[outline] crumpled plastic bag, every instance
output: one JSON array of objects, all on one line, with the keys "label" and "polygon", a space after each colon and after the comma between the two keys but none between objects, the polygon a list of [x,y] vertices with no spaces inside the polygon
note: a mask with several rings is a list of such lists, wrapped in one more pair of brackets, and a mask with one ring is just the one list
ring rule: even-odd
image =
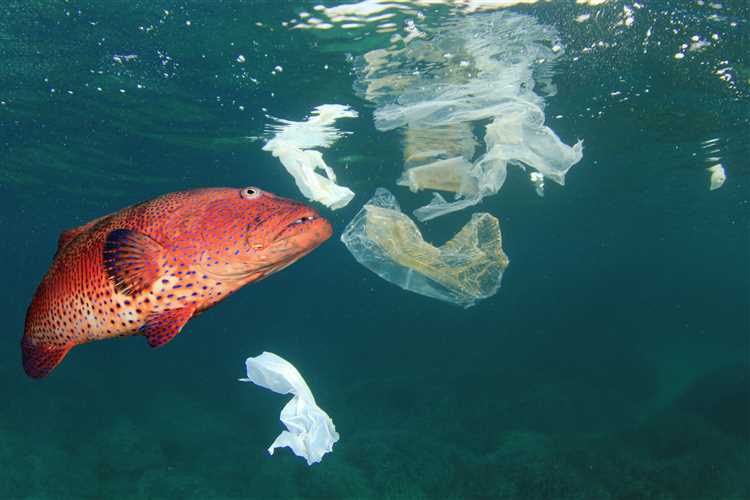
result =
[{"label": "crumpled plastic bag", "polygon": [[280,394],[293,394],[294,396],[285,406],[280,415],[280,419],[287,429],[278,436],[268,449],[269,454],[273,455],[275,449],[281,447],[289,447],[296,455],[306,459],[308,466],[321,461],[324,454],[332,451],[333,444],[339,440],[339,436],[331,419],[317,404],[308,386],[296,368],[289,362],[277,355],[269,352],[264,352],[258,356],[246,359],[247,378],[237,379],[244,382],[250,382]]},{"label": "crumpled plastic bag", "polygon": [[406,290],[466,307],[472,306],[477,301],[494,295],[500,287],[503,273],[509,263],[507,255],[503,252],[499,221],[488,213],[474,214],[469,222],[449,241],[438,248],[425,242],[415,223],[401,211],[397,202],[391,193],[383,188],[378,188],[374,196],[351,221],[340,238],[358,262],[388,281]]},{"label": "crumpled plastic bag", "polygon": [[[276,134],[264,145],[263,150],[268,151],[278,158],[287,170],[294,178],[297,186],[306,198],[322,203],[332,209],[337,209],[347,205],[355,195],[351,190],[336,183],[336,174],[324,161],[321,153],[313,148],[327,148],[346,133],[336,129],[333,125],[338,118],[355,118],[359,114],[347,106],[331,104],[316,107],[306,121],[296,122],[272,117],[279,125],[268,126],[268,131]],[[325,175],[321,175],[317,170],[322,170]]]},{"label": "crumpled plastic bag", "polygon": [[[401,128],[404,132],[404,174],[398,182],[415,192],[424,189],[456,193],[452,201],[436,193],[429,204],[414,211],[417,220],[424,221],[478,204],[484,198],[498,193],[505,181],[509,164],[533,169],[540,175],[562,185],[570,168],[581,160],[583,155],[582,142],[566,145],[545,122],[543,94],[554,95],[556,90],[552,81],[556,61],[563,53],[556,30],[527,15],[504,11],[481,16],[457,17],[441,25],[429,27],[430,35],[413,37],[409,40],[396,37],[388,49],[377,49],[357,58],[355,90],[363,97],[377,105],[374,115],[376,129],[383,131]],[[475,159],[476,131],[489,120],[484,133],[485,152]],[[539,194],[539,182],[533,185]]]}]

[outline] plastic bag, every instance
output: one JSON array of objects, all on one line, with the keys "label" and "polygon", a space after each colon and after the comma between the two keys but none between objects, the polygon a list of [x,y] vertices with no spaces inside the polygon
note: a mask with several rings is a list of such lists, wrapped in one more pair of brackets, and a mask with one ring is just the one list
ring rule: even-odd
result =
[{"label": "plastic bag", "polygon": [[388,281],[406,290],[466,307],[474,305],[476,301],[494,295],[500,287],[503,273],[510,260],[503,251],[499,221],[488,213],[474,214],[469,222],[449,241],[438,248],[425,242],[415,223],[401,211],[393,195],[387,189],[379,188],[373,197],[353,219],[343,233],[341,239],[358,262]]},{"label": "plastic bag", "polygon": [[[324,161],[321,153],[313,148],[327,148],[346,133],[333,128],[333,124],[337,119],[347,117],[352,118],[358,116],[357,112],[345,105],[324,105],[316,107],[305,122],[297,122],[274,118],[279,125],[271,125],[268,130],[275,133],[274,137],[265,144],[263,150],[268,151],[278,158],[287,170],[294,178],[296,184],[304,196],[310,200],[317,201],[333,209],[337,209],[347,205],[355,195],[351,190],[336,183],[335,173]],[[317,170],[323,170],[323,176]]]},{"label": "plastic bag", "polygon": [[[431,189],[456,193],[454,200],[448,201],[437,193],[428,205],[413,212],[418,219],[424,221],[477,204],[485,197],[496,194],[506,180],[508,164],[531,169],[562,185],[569,169],[582,159],[582,141],[570,146],[563,143],[551,128],[545,125],[543,92],[550,96],[556,92],[551,80],[555,62],[562,52],[555,29],[540,23],[531,16],[507,12],[498,12],[489,15],[460,17],[433,28],[431,36],[397,40],[387,49],[378,49],[357,59],[355,88],[359,94],[377,105],[374,115],[376,128],[381,131],[404,128],[404,174],[398,183],[413,190]],[[474,132],[485,121],[485,153],[474,159],[476,139]],[[540,184],[536,176],[535,188],[538,194]]]},{"label": "plastic bag", "polygon": [[250,382],[280,394],[293,394],[294,396],[285,406],[280,415],[280,419],[288,429],[278,436],[268,449],[269,454],[273,455],[275,448],[288,447],[298,456],[305,458],[308,465],[321,461],[324,454],[332,451],[333,444],[339,440],[339,436],[332,421],[325,411],[318,407],[308,385],[294,366],[278,355],[264,351],[260,356],[246,359],[247,378],[238,379],[244,382]]}]

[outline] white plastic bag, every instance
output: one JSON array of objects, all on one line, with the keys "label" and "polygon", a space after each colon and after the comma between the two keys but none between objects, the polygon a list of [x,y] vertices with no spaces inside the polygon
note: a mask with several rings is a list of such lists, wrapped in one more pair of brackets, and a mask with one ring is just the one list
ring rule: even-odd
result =
[{"label": "white plastic bag", "polygon": [[313,148],[327,148],[346,133],[336,129],[333,125],[339,118],[353,118],[358,116],[357,112],[346,106],[333,104],[317,106],[306,121],[298,122],[274,118],[278,125],[269,126],[267,131],[275,133],[274,137],[267,142],[262,149],[276,156],[294,178],[296,184],[304,196],[310,200],[317,201],[335,210],[348,204],[355,195],[351,190],[336,183],[336,176],[332,168],[323,161],[322,153]]},{"label": "white plastic bag", "polygon": [[280,415],[280,419],[287,429],[280,434],[268,449],[269,454],[273,455],[275,448],[288,447],[298,456],[305,458],[308,465],[321,461],[324,454],[332,451],[333,444],[339,440],[339,436],[331,419],[317,404],[308,386],[296,368],[289,362],[277,355],[269,352],[264,352],[259,356],[246,359],[247,378],[238,379],[244,382],[250,382],[280,394],[293,394],[294,396],[283,409]]}]

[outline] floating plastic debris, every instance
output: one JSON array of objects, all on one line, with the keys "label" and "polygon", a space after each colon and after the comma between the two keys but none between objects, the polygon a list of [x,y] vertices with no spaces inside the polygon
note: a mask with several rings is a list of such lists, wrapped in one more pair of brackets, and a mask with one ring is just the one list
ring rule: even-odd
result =
[{"label": "floating plastic debris", "polygon": [[721,164],[716,164],[706,169],[710,172],[710,190],[712,191],[718,189],[723,186],[723,185],[726,180],[726,174],[724,168]]},{"label": "floating plastic debris", "polygon": [[[327,148],[337,140],[348,133],[337,130],[333,125],[336,120],[342,118],[353,118],[358,116],[357,112],[344,105],[331,104],[318,106],[306,121],[298,122],[269,117],[280,125],[271,125],[266,129],[276,135],[266,143],[262,150],[268,151],[278,158],[290,174],[294,177],[296,184],[304,196],[310,200],[319,202],[333,209],[337,209],[346,206],[355,195],[351,190],[336,183],[336,176],[332,168],[325,163],[321,153],[313,148]],[[322,170],[325,175],[321,175],[317,170]]]},{"label": "floating plastic debris", "polygon": [[353,219],[340,238],[358,262],[388,281],[406,290],[466,307],[474,305],[477,301],[494,295],[500,287],[503,273],[510,262],[503,250],[499,222],[495,217],[486,213],[474,214],[469,222],[449,241],[438,248],[425,242],[415,223],[401,211],[393,195],[385,188],[378,188],[374,196]]},{"label": "floating plastic debris", "polygon": [[[377,104],[374,115],[376,128],[381,131],[404,128],[404,164],[406,171],[398,182],[414,191],[431,189],[455,193],[455,200],[448,201],[436,193],[431,203],[413,212],[419,220],[424,221],[477,204],[485,197],[496,194],[505,182],[508,164],[532,168],[541,175],[563,185],[567,171],[582,158],[582,140],[569,147],[545,123],[543,96],[533,90],[552,95],[557,92],[552,80],[554,62],[563,52],[554,29],[538,23],[533,17],[507,12],[497,12],[489,15],[459,18],[436,28],[428,39],[420,37],[408,43],[401,39],[386,49],[373,50],[358,59],[355,67],[358,77],[354,87],[361,96]],[[476,140],[473,130],[488,121],[484,136],[485,152],[475,159]],[[445,47],[451,47],[450,57],[446,57]]]},{"label": "floating plastic debris", "polygon": [[280,419],[287,429],[278,436],[267,450],[272,456],[276,448],[289,447],[296,455],[306,459],[308,465],[319,462],[326,453],[331,452],[334,444],[340,439],[331,418],[317,404],[307,384],[299,372],[291,363],[277,355],[269,352],[263,352],[260,356],[247,358],[246,362],[247,378],[239,378],[243,382],[251,382],[259,386],[280,394],[291,394],[295,396],[282,408]]}]

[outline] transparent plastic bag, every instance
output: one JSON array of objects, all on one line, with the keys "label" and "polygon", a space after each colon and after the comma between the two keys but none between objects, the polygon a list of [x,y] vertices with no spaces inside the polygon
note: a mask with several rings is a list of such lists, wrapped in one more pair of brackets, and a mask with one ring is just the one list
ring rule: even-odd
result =
[{"label": "transparent plastic bag", "polygon": [[[478,204],[485,197],[496,194],[505,182],[508,165],[534,169],[537,173],[562,185],[568,170],[582,159],[582,141],[570,146],[562,142],[552,129],[545,125],[544,96],[556,93],[552,80],[556,61],[563,53],[556,30],[530,16],[505,11],[479,16],[458,17],[431,29],[431,36],[397,39],[386,49],[379,49],[358,58],[355,67],[357,77],[355,88],[361,96],[377,104],[374,116],[376,129],[383,131],[401,128],[404,133],[404,173],[398,183],[416,191],[427,189],[456,193],[451,201],[436,193],[432,201],[414,212],[417,219],[424,221]],[[484,129],[484,152],[475,158],[477,136],[486,122]],[[538,181],[533,186],[539,192]]]},{"label": "transparent plastic bag", "polygon": [[393,195],[387,189],[379,188],[373,197],[352,220],[340,238],[358,262],[388,281],[406,290],[466,307],[474,305],[477,301],[494,295],[500,287],[503,273],[510,262],[503,250],[499,221],[488,213],[474,214],[469,222],[449,241],[438,247],[425,242],[415,223],[401,211]]}]

